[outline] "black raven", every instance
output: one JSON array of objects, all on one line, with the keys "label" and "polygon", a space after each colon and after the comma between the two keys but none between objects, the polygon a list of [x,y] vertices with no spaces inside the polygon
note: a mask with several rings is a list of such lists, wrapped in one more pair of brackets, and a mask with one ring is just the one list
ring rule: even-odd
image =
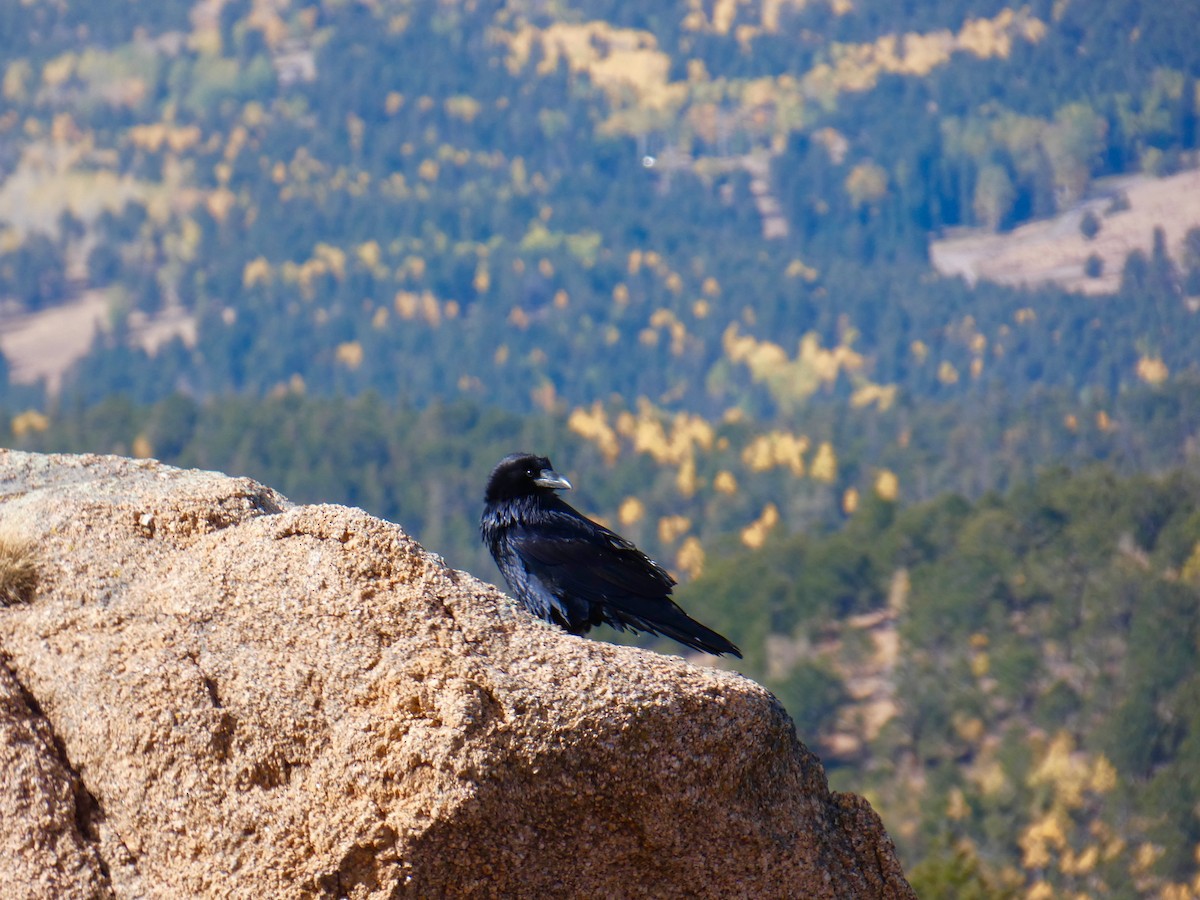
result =
[{"label": "black raven", "polygon": [[482,537],[514,595],[531,613],[580,636],[602,622],[618,628],[664,635],[694,649],[718,655],[727,653],[742,657],[738,648],[724,637],[689,617],[669,596],[675,581],[667,572],[628,541],[579,513],[559,498],[555,491],[571,489],[570,482],[553,470],[549,459],[521,452],[507,456],[493,470],[487,484],[481,527]]}]

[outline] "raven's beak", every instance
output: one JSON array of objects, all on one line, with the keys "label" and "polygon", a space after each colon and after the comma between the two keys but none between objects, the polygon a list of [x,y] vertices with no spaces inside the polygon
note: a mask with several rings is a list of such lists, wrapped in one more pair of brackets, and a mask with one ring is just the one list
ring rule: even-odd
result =
[{"label": "raven's beak", "polygon": [[552,469],[543,469],[534,481],[535,484],[541,487],[559,490],[571,490],[573,485],[563,476]]}]

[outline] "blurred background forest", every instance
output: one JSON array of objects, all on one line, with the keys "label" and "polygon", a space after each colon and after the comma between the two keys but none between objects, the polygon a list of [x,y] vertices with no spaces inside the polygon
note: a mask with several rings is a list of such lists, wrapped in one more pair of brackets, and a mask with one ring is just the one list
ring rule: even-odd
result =
[{"label": "blurred background forest", "polygon": [[776,690],[839,787],[868,795],[896,840],[921,897],[1200,897],[1200,364],[1200,17],[1186,5],[1110,0],[965,0],[904,4],[878,0],[675,0],[647,5],[598,0],[144,0],[114,6],[79,0],[0,0],[0,444],[25,449],[122,453],[254,476],[300,502],[346,502],[398,522],[451,564],[496,581],[476,528],[489,467],[512,449],[546,452],[578,488],[571,501],[634,539],[681,578],[680,602],[747,650],[740,669]]}]

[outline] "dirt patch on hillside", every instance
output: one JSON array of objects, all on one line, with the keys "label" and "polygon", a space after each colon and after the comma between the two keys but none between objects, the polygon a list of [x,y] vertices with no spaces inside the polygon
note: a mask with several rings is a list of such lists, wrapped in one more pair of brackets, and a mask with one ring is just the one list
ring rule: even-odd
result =
[{"label": "dirt patch on hillside", "polygon": [[[1139,175],[1106,181],[1087,201],[1057,217],[1028,224],[1003,234],[976,231],[930,244],[930,262],[941,275],[959,275],[972,284],[980,279],[1015,286],[1034,286],[1052,282],[1066,289],[1087,294],[1103,294],[1116,292],[1127,255],[1137,249],[1150,254],[1155,227],[1163,227],[1169,251],[1178,262],[1184,237],[1189,229],[1200,226],[1200,169],[1160,179]],[[1088,210],[1100,221],[1100,231],[1090,240],[1081,234],[1080,224]],[[1094,254],[1103,264],[1099,276],[1085,275],[1085,262]]]},{"label": "dirt patch on hillside", "polygon": [[[110,302],[102,290],[87,290],[67,303],[31,314],[0,315],[0,349],[10,366],[10,380],[17,384],[35,384],[43,379],[50,395],[58,394],[66,371],[89,351],[98,332],[110,328]],[[172,307],[151,318],[137,312],[129,316],[130,342],[153,355],[168,340],[178,336],[190,347],[196,344],[196,321],[179,307]]]},{"label": "dirt patch on hillside", "polygon": [[10,381],[21,384],[32,384],[44,379],[50,393],[55,394],[59,389],[63,375],[69,366],[84,355],[90,347],[98,330],[108,327],[108,301],[101,291],[86,291],[79,298],[66,304],[35,313],[5,317],[0,324],[0,349],[10,364]]}]

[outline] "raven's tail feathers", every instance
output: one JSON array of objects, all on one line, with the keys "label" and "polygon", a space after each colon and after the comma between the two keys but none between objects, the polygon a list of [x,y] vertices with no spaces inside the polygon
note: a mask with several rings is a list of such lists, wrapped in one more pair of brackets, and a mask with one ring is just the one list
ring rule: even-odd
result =
[{"label": "raven's tail feathers", "polygon": [[723,636],[687,615],[680,607],[672,603],[666,614],[657,616],[652,620],[624,612],[612,611],[608,619],[612,624],[621,623],[617,627],[624,626],[636,631],[642,631],[667,637],[695,650],[715,655],[729,654],[741,659],[742,654],[739,648]]}]

